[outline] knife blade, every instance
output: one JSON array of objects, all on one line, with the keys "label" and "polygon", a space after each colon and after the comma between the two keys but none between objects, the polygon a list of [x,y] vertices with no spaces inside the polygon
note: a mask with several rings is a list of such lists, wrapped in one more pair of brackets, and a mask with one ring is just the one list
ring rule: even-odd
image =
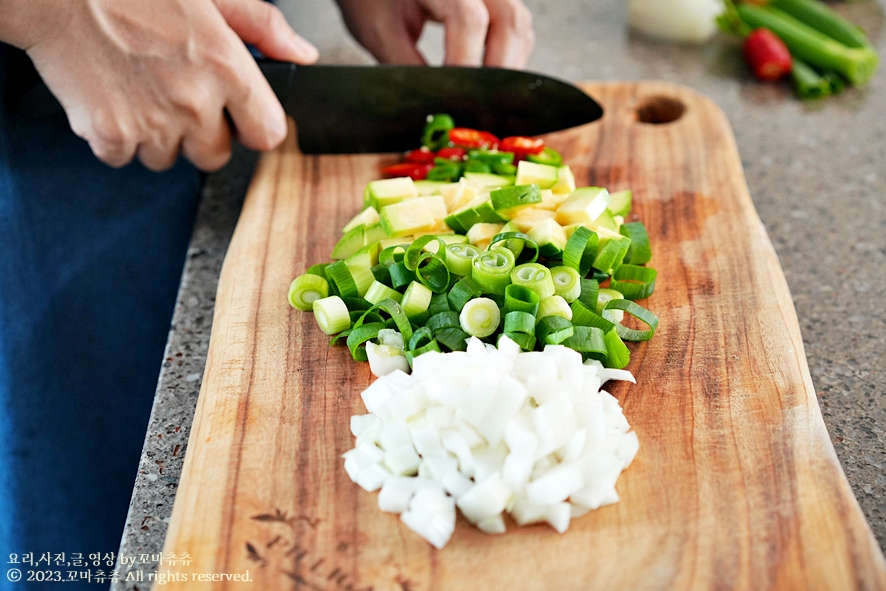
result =
[{"label": "knife blade", "polygon": [[296,120],[299,146],[303,153],[363,153],[404,151],[417,146],[420,133],[428,114],[447,113],[461,126],[489,131],[500,137],[512,135],[539,135],[592,122],[603,116],[601,106],[584,92],[569,83],[535,73],[498,68],[400,66],[298,66],[288,63],[259,60],[259,64],[285,109]]},{"label": "knife blade", "polygon": [[[370,66],[299,65],[260,58],[257,63],[286,111],[296,120],[299,148],[306,154],[327,154],[397,152],[416,147],[427,115],[446,112],[461,126],[489,131],[500,137],[512,135],[538,135],[593,122],[604,114],[600,105],[584,92],[569,83],[536,73],[498,68],[401,66],[382,65]],[[23,93],[14,101],[13,110],[30,117],[40,117],[63,111],[61,106],[45,85],[41,82]]]}]

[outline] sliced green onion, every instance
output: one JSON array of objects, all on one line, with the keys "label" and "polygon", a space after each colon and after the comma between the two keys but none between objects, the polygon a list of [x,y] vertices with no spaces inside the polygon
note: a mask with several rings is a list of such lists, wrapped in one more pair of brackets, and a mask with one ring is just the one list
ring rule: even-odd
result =
[{"label": "sliced green onion", "polygon": [[596,310],[599,290],[599,282],[594,279],[581,279],[581,293],[578,299],[584,306],[591,310]]},{"label": "sliced green onion", "polygon": [[630,351],[624,343],[618,333],[616,329],[614,329],[604,333],[604,340],[606,344],[607,354],[606,358],[602,361],[605,367],[621,369],[627,366],[630,361]]},{"label": "sliced green onion", "polygon": [[389,266],[397,262],[402,261],[405,255],[405,251],[408,245],[397,245],[386,248],[380,252],[378,258],[379,264]]},{"label": "sliced green onion", "polygon": [[480,254],[473,259],[471,277],[481,288],[486,293],[504,295],[506,287],[511,284],[510,273],[516,266],[514,253],[507,249],[493,249]]},{"label": "sliced green onion", "polygon": [[347,338],[347,345],[351,353],[354,360],[361,361],[367,361],[368,357],[365,348],[366,342],[376,338],[380,330],[384,330],[386,328],[384,323],[374,322],[363,324],[358,327],[353,328]]},{"label": "sliced green onion", "polygon": [[446,248],[446,243],[439,239],[434,235],[425,235],[413,241],[406,250],[403,261],[409,270],[415,271],[421,258],[425,252],[425,248],[430,242],[437,241],[439,245],[437,250],[432,252],[439,252],[440,246]]},{"label": "sliced green onion", "polygon": [[[496,244],[505,241],[506,248],[514,253],[516,264],[521,264],[534,263],[538,260],[539,250],[538,244],[527,234],[520,232],[502,232],[491,239],[489,246],[490,250]],[[527,246],[531,248],[531,257],[526,255],[525,250]]]},{"label": "sliced green onion", "polygon": [[436,314],[429,318],[425,326],[431,330],[435,334],[439,331],[448,328],[456,328],[460,327],[459,313],[454,311],[447,311]]},{"label": "sliced green onion", "polygon": [[428,310],[433,293],[428,287],[418,282],[413,281],[409,284],[400,301],[403,308],[404,312],[408,318],[412,319],[417,315]]},{"label": "sliced green onion", "polygon": [[330,339],[329,343],[331,346],[338,344],[339,340],[345,339],[345,341],[350,334],[352,329],[347,329],[335,335]]},{"label": "sliced green onion", "polygon": [[459,316],[460,320],[461,328],[470,335],[482,338],[492,335],[497,329],[500,323],[501,319],[500,311],[498,306],[492,299],[480,297],[471,300],[465,303]]},{"label": "sliced green onion", "polygon": [[392,289],[377,281],[373,281],[369,288],[364,295],[365,300],[373,304],[377,304],[383,300],[389,298],[399,303],[402,299],[402,294]]},{"label": "sliced green onion", "polygon": [[329,285],[326,279],[318,275],[312,274],[305,274],[298,277],[291,283],[288,295],[288,300],[291,306],[302,311],[312,310],[314,301],[328,296]]},{"label": "sliced green onion", "polygon": [[535,316],[526,312],[515,311],[505,313],[504,330],[505,333],[519,332],[531,335],[535,335],[535,328],[536,320]]},{"label": "sliced green onion", "polygon": [[372,311],[366,314],[366,310],[351,310],[349,314],[351,322],[355,324],[360,323],[359,325],[374,323],[381,323],[383,324],[387,321],[377,312]]},{"label": "sliced green onion", "polygon": [[432,316],[438,313],[451,310],[447,293],[442,293],[438,294],[434,293],[431,298],[430,304],[428,308],[428,313]]},{"label": "sliced green onion", "polygon": [[470,336],[459,327],[444,328],[434,334],[436,341],[451,351],[465,351],[467,348],[467,341]]},{"label": "sliced green onion", "polygon": [[657,272],[654,268],[637,266],[632,264],[624,264],[614,271],[611,279],[610,288],[620,292],[629,300],[644,299],[653,294]]},{"label": "sliced green onion", "polygon": [[569,305],[573,313],[571,321],[575,326],[582,326],[595,327],[600,329],[605,333],[615,328],[615,323],[608,320],[591,310],[584,305],[580,301],[576,300]]},{"label": "sliced green onion", "polygon": [[326,271],[330,284],[334,285],[338,293],[343,297],[359,297],[357,286],[349,269],[344,261],[338,261],[327,266]]},{"label": "sliced green onion", "polygon": [[311,266],[307,269],[305,273],[308,274],[317,275],[327,280],[326,268],[329,264],[316,264]]},{"label": "sliced green onion", "polygon": [[[594,310],[596,313],[602,315],[605,305],[610,301],[614,299],[624,299],[624,294],[610,288],[603,288],[599,290],[596,306]],[[616,321],[619,322],[623,319],[623,312],[614,312]]]},{"label": "sliced green onion", "polygon": [[648,234],[644,225],[640,222],[629,222],[621,225],[618,232],[631,240],[627,253],[624,258],[624,262],[636,265],[640,265],[650,262],[652,254]]},{"label": "sliced green onion", "polygon": [[506,336],[512,340],[520,346],[523,351],[532,351],[535,347],[537,340],[535,336],[530,334],[517,332],[506,332],[499,336],[499,340],[502,336]]},{"label": "sliced green onion", "polygon": [[540,301],[537,317],[539,319],[549,316],[560,316],[568,320],[572,319],[572,311],[565,299],[558,295],[553,295]]},{"label": "sliced green onion", "polygon": [[573,326],[574,331],[573,335],[562,342],[563,345],[581,353],[584,358],[589,358],[603,361],[607,356],[607,349],[603,331],[599,328],[586,326]]},{"label": "sliced green onion", "polygon": [[406,350],[414,350],[423,346],[429,343],[433,340],[433,333],[429,327],[422,327],[415,331],[406,346]]},{"label": "sliced green onion", "polygon": [[584,226],[579,226],[572,234],[567,241],[563,254],[563,265],[575,269],[581,277],[586,276],[593,265],[597,250],[597,245],[599,239],[597,233]]},{"label": "sliced green onion", "polygon": [[464,276],[471,276],[473,258],[480,254],[480,250],[475,246],[470,244],[448,244],[445,250],[445,262],[451,273],[455,275]]},{"label": "sliced green onion", "polygon": [[461,312],[467,302],[473,298],[483,295],[482,289],[470,277],[462,277],[450,290],[448,296],[448,301],[450,309]]},{"label": "sliced green onion", "polygon": [[537,293],[524,285],[510,284],[505,291],[505,297],[504,310],[506,314],[513,311],[519,311],[528,313],[534,316],[538,313],[540,299]]},{"label": "sliced green onion", "polygon": [[572,323],[568,320],[561,316],[547,316],[540,319],[536,326],[536,338],[543,344],[560,344],[574,334],[574,329]]},{"label": "sliced green onion", "polygon": [[624,326],[619,322],[615,327],[619,335],[623,340],[634,341],[645,341],[651,339],[658,326],[659,320],[657,316],[649,310],[630,300],[623,300],[615,299],[610,301],[604,306],[603,313],[604,317],[611,321],[613,320],[611,310],[621,310],[627,312],[646,324],[649,328],[644,331],[635,330]]},{"label": "sliced green onion", "polygon": [[567,302],[571,302],[577,299],[581,293],[581,278],[578,271],[567,266],[559,266],[551,269],[551,274],[555,289],[555,294],[562,297]]},{"label": "sliced green onion", "polygon": [[404,286],[408,285],[416,279],[416,275],[414,271],[409,270],[404,262],[400,261],[401,262],[395,262],[388,267],[387,267],[391,281],[391,287],[398,290]]},{"label": "sliced green onion", "polygon": [[431,316],[431,315],[427,310],[419,313],[409,317],[409,319],[414,328],[420,327],[426,324],[428,320]]},{"label": "sliced green onion", "polygon": [[357,289],[357,294],[362,298],[375,279],[371,269],[373,265],[369,253],[356,253],[344,261],[344,263],[350,272]]},{"label": "sliced green onion", "polygon": [[603,247],[598,249],[592,266],[606,274],[611,274],[612,270],[620,262],[619,255],[622,249],[622,244],[620,240],[610,239],[604,243]]},{"label": "sliced green onion", "polygon": [[342,331],[349,328],[351,324],[348,308],[340,297],[336,296],[330,296],[328,297],[315,300],[312,305],[315,318],[321,330],[326,334],[331,335]]},{"label": "sliced green onion", "polygon": [[391,278],[389,268],[380,264],[376,264],[378,265],[373,266],[371,270],[376,281],[377,281],[389,287],[392,287]]},{"label": "sliced green onion", "polygon": [[555,289],[550,271],[547,267],[536,263],[528,263],[517,266],[511,273],[511,280],[513,284],[522,285],[536,292],[541,300],[555,294]]},{"label": "sliced green onion", "polygon": [[369,309],[373,306],[363,298],[355,298],[343,297],[342,299],[350,311],[364,311]]},{"label": "sliced green onion", "polygon": [[450,272],[441,256],[435,253],[425,252],[419,257],[415,273],[421,283],[428,287],[433,293],[443,293],[448,289],[450,282]]},{"label": "sliced green onion", "polygon": [[354,323],[354,328],[361,326],[366,320],[368,316],[378,311],[382,311],[388,314],[391,318],[396,328],[403,336],[404,342],[411,338],[413,331],[412,327],[400,304],[391,299],[385,299],[380,302],[365,312],[361,318]]}]

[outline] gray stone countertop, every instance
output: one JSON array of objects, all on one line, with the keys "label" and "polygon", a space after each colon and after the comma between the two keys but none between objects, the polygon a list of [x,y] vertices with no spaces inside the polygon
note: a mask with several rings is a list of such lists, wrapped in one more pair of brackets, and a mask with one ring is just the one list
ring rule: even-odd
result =
[{"label": "gray stone countertop", "polygon": [[[751,195],[779,256],[796,305],[810,370],[827,427],[850,484],[882,548],[886,546],[886,247],[886,67],[865,89],[854,89],[811,105],[796,100],[787,84],[763,85],[749,76],[734,40],[722,36],[701,47],[673,45],[646,39],[627,31],[624,0],[526,0],[533,14],[538,43],[528,68],[568,80],[626,80],[659,79],[686,84],[713,98],[724,110],[733,126]],[[175,495],[208,347],[217,279],[255,161],[255,155],[240,149],[228,167],[209,177],[187,259],[120,552],[121,556],[136,557],[136,565],[120,568],[121,580],[113,589],[147,589],[150,583],[125,581],[128,572],[156,570],[151,554],[160,553]],[[320,47],[323,63],[371,63],[366,53],[347,36],[332,2],[290,0],[281,4],[296,29]],[[838,6],[849,17],[864,27],[886,57],[882,3],[869,0]],[[441,61],[441,28],[429,28],[419,44],[433,64]]]}]

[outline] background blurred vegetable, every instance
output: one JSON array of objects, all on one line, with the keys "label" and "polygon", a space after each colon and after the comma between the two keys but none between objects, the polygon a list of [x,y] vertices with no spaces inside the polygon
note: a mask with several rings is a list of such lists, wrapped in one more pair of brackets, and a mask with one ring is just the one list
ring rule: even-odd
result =
[{"label": "background blurred vegetable", "polygon": [[792,69],[792,59],[789,50],[777,36],[767,29],[761,28],[753,31],[744,41],[743,50],[746,59],[758,79],[764,81],[775,81],[790,73]]},{"label": "background blurred vegetable", "polygon": [[631,27],[641,32],[654,37],[674,41],[692,43],[703,43],[712,37],[716,31],[715,18],[724,11],[721,0],[628,0],[628,17]]}]

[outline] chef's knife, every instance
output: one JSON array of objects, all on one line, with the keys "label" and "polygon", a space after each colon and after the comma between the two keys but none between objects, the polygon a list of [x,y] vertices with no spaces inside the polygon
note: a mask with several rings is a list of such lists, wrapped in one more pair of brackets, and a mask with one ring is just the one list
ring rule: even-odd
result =
[{"label": "chef's knife", "polygon": [[[299,148],[305,153],[363,153],[403,151],[417,146],[422,128],[428,114],[449,113],[459,126],[490,131],[498,136],[543,134],[595,121],[602,116],[602,108],[587,94],[568,83],[535,73],[497,68],[399,66],[335,66],[327,65],[299,66],[290,63],[259,59],[259,66],[285,109],[297,122]],[[60,106],[43,84],[31,89],[17,100],[17,110],[35,116],[60,111]]]}]

